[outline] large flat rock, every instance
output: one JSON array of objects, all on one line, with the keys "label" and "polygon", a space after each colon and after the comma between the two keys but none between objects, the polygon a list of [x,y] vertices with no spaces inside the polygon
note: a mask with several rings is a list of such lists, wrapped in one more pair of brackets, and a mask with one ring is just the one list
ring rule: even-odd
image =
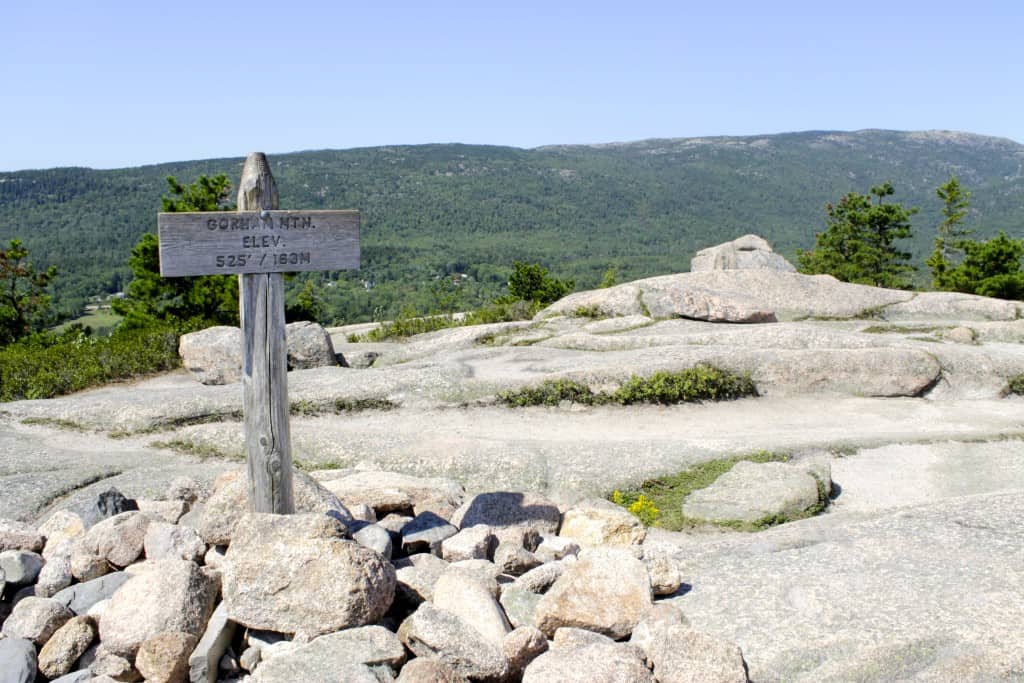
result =
[{"label": "large flat rock", "polygon": [[1024,502],[1019,491],[953,498],[861,516],[829,515],[786,525],[755,535],[729,535],[720,540],[671,539],[684,581],[691,589],[674,600],[696,628],[733,641],[742,648],[754,681],[893,680],[977,681],[1018,680],[1024,665],[1024,605],[1019,598],[1024,584]]}]

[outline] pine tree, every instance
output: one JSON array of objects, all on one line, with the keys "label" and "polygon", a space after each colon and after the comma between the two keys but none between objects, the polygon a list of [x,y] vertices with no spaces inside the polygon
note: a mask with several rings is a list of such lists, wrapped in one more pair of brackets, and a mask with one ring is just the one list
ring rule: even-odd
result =
[{"label": "pine tree", "polygon": [[963,259],[965,240],[974,231],[963,227],[962,223],[968,212],[971,192],[963,190],[956,176],[951,176],[949,181],[937,188],[936,194],[943,202],[943,220],[938,227],[934,251],[925,263],[931,270],[933,288],[940,290],[951,290],[955,288],[948,274]]},{"label": "pine tree", "polygon": [[843,281],[892,288],[910,288],[909,274],[915,269],[910,263],[911,254],[897,249],[894,241],[911,237],[910,217],[918,212],[918,208],[904,208],[900,203],[885,203],[885,198],[894,194],[895,190],[890,182],[871,188],[869,194],[849,193],[836,204],[827,204],[827,229],[817,235],[815,250],[807,251],[798,250],[798,260],[801,272],[808,274],[830,274]]},{"label": "pine tree", "polygon": [[11,239],[8,249],[0,249],[0,345],[6,345],[45,327],[51,298],[47,293],[47,287],[56,275],[57,271],[55,265],[40,273],[28,259],[29,252],[18,239]]},{"label": "pine tree", "polygon": [[[126,317],[122,325],[126,327],[143,327],[155,322],[168,323],[184,331],[196,329],[211,325],[238,325],[238,286],[237,277],[226,275],[168,278],[161,277],[159,271],[158,237],[151,233],[144,233],[132,251],[128,262],[134,276],[127,288],[125,299],[113,302],[114,311]],[[162,197],[162,209],[167,212],[235,210],[228,202],[231,185],[226,175],[221,174],[210,178],[201,175],[196,182],[186,186],[181,184],[171,175],[167,179],[171,195]]]}]

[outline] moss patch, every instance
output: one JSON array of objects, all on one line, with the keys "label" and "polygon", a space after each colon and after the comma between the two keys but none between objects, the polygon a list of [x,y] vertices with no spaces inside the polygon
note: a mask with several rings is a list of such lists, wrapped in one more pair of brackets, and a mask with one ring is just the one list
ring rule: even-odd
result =
[{"label": "moss patch", "polygon": [[191,455],[203,460],[213,459],[244,460],[244,456],[230,456],[226,455],[212,445],[206,444],[199,444],[182,439],[174,439],[167,441],[156,441],[149,443],[150,447],[157,448],[168,449],[180,453]]},{"label": "moss patch", "polygon": [[29,417],[22,420],[21,423],[27,425],[35,425],[50,426],[72,431],[82,432],[87,431],[86,427],[80,424],[70,420],[42,417]]},{"label": "moss patch", "polygon": [[290,414],[294,416],[318,416],[328,414],[338,414],[371,410],[388,410],[397,408],[398,404],[384,398],[373,398],[351,399],[339,398],[325,402],[315,402],[307,400],[291,401],[290,406]]},{"label": "moss patch", "polygon": [[[701,521],[688,518],[682,514],[682,503],[691,492],[708,487],[737,463],[744,460],[759,463],[789,461],[791,456],[787,453],[764,451],[704,462],[678,473],[644,481],[639,487],[613,492],[609,499],[627,508],[636,507],[641,498],[646,499],[658,512],[649,525],[675,531],[694,528],[706,524]],[[646,504],[637,509],[649,509]],[[762,524],[761,519],[755,525]]]}]

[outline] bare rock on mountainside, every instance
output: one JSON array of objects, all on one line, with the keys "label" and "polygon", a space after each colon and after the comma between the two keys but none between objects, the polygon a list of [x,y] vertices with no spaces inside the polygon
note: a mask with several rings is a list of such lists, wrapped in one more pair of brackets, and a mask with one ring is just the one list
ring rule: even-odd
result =
[{"label": "bare rock on mountainside", "polygon": [[774,253],[769,243],[758,235],[748,234],[726,243],[700,250],[691,260],[690,268],[691,272],[714,270],[773,270],[787,272],[796,272],[795,267],[779,254]]},{"label": "bare rock on mountainside", "polygon": [[[449,329],[373,346],[381,356],[368,368],[321,367],[290,373],[290,399],[315,407],[291,418],[297,504],[308,512],[283,518],[286,528],[231,535],[247,507],[243,483],[222,481],[211,499],[197,493],[242,458],[239,387],[202,385],[183,371],[49,400],[6,403],[0,412],[0,518],[3,556],[46,562],[38,574],[13,568],[0,603],[4,633],[38,641],[0,638],[0,659],[32,679],[37,664],[56,674],[75,654],[56,629],[75,615],[97,619],[100,635],[67,675],[102,680],[171,677],[195,636],[190,677],[285,682],[326,670],[354,681],[480,680],[733,680],[771,680],[1015,680],[1024,668],[1021,539],[1022,488],[1020,375],[1024,374],[1024,324],[1020,302],[878,289],[780,271],[743,269],[682,273],[569,296],[536,320]],[[833,477],[836,485],[825,513],[748,534],[727,528],[643,529],[626,511],[597,500],[613,490],[673,482],[760,450],[790,454],[795,481],[775,498],[788,502],[791,487],[820,503]],[[636,377],[689,369],[699,362],[750,375],[759,396],[718,403],[506,406],[498,394],[565,379],[607,392]],[[735,325],[651,310],[652,296],[683,302],[696,292],[774,312],[779,322]],[[205,623],[179,623],[182,614],[208,614],[205,598],[223,576],[228,603],[276,613],[275,632],[239,627],[222,604]],[[346,571],[357,564],[394,577],[393,592],[369,596],[356,608]],[[730,506],[773,488],[773,478],[759,471],[724,500],[727,476],[690,497],[715,495]],[[335,529],[329,540],[294,531],[302,517]],[[806,509],[786,505],[754,512],[777,523]],[[93,527],[63,510],[99,510],[109,519]],[[129,513],[108,504],[113,486],[142,510]],[[340,351],[359,350],[341,328],[331,332]],[[360,613],[344,628],[330,619],[347,610]],[[661,518],[686,511],[658,500]],[[185,474],[194,484],[167,486]],[[153,561],[162,554],[190,559]],[[340,409],[363,401],[370,409]]]}]

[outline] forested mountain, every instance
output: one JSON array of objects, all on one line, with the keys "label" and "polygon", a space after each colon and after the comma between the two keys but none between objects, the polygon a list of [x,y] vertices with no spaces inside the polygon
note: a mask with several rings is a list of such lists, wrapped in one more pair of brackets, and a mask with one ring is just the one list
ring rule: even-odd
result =
[{"label": "forested mountain", "polygon": [[[932,244],[941,207],[934,190],[954,173],[973,194],[969,224],[983,238],[1003,229],[1013,237],[1024,237],[1024,146],[1008,140],[960,133],[871,131],[807,132],[765,136],[650,140],[623,144],[555,146],[532,149],[446,144],[300,152],[269,157],[280,191],[282,208],[354,208],[363,211],[363,267],[359,272],[301,275],[321,283],[331,321],[393,315],[404,300],[424,310],[441,303],[470,306],[500,293],[514,259],[542,263],[557,277],[574,278],[578,287],[594,287],[609,266],[617,266],[620,280],[685,270],[694,251],[751,232],[765,236],[785,257],[813,246],[815,234],[824,228],[825,203],[889,180],[897,187],[894,200],[918,207],[911,250],[920,265]],[[168,174],[190,183],[201,174],[225,173],[237,183],[242,157],[108,170],[65,168],[0,173],[0,244],[21,237],[37,265],[57,264],[56,300],[65,309],[77,308],[87,295],[120,290],[129,276],[127,254],[143,232],[153,231]],[[457,288],[444,274],[466,274]]]}]

